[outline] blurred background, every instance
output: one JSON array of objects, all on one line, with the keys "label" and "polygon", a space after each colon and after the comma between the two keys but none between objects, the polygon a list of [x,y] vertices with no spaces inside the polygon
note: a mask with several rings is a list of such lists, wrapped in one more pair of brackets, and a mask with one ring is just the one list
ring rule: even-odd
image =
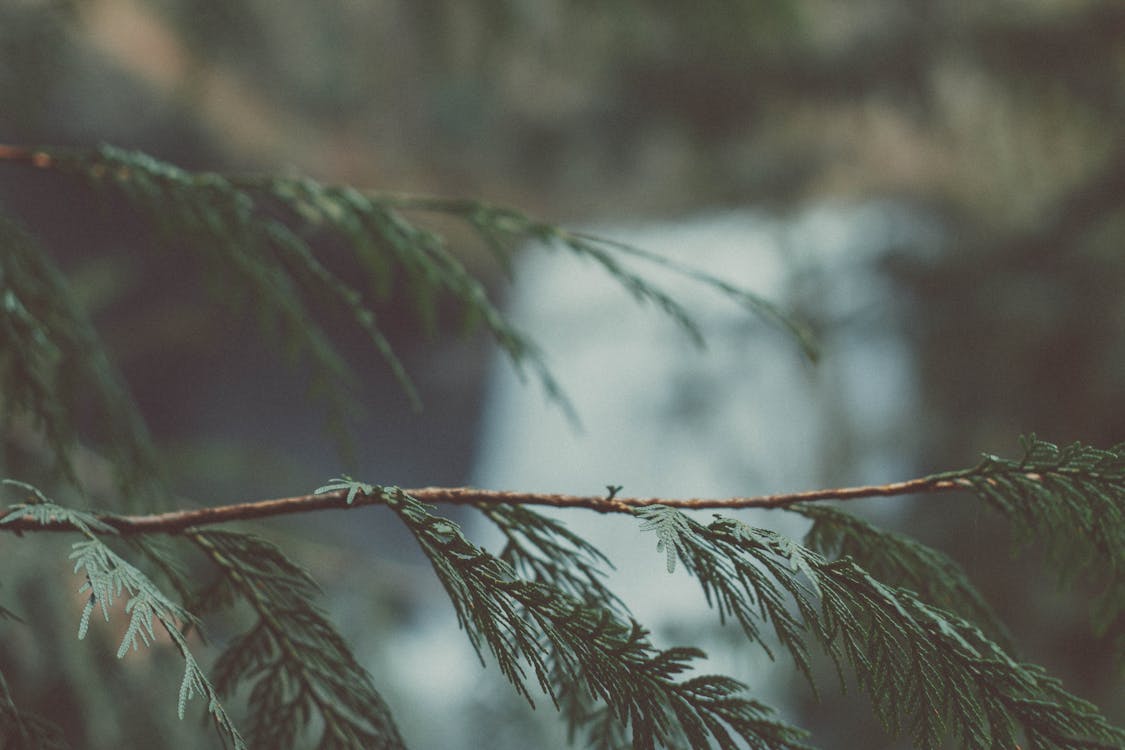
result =
[{"label": "blurred background", "polygon": [[[982,451],[1014,456],[1020,433],[1109,445],[1125,438],[1125,257],[1125,4],[1116,1],[750,0],[564,2],[560,0],[323,0],[0,0],[0,143],[92,146],[110,142],[194,169],[307,176],[380,190],[481,198],[658,251],[764,294],[808,320],[824,341],[823,362],[810,367],[781,335],[674,278],[667,281],[700,315],[712,344],[699,354],[669,325],[574,259],[529,248],[511,284],[480,247],[453,232],[453,247],[546,349],[584,424],[576,432],[533,386],[522,387],[481,338],[460,339],[453,324],[426,338],[402,293],[379,309],[427,404],[418,415],[358,334],[338,333],[366,382],[354,462],[343,464],[301,377],[244,322],[210,301],[195,266],[151,251],[144,227],[55,176],[0,166],[0,203],[46,242],[119,363],[162,451],[175,493],[208,504],[305,493],[345,469],[370,482],[600,493],[607,484],[625,484],[625,494],[754,494],[839,483],[891,481],[973,464]],[[307,565],[326,590],[325,605],[372,672],[412,747],[565,747],[565,738],[544,707],[533,713],[474,659],[432,574],[389,515],[374,509],[270,524],[267,533]],[[172,655],[113,657],[116,645],[74,641],[78,610],[62,539],[48,564],[38,540],[4,539],[3,603],[35,627],[6,622],[0,664],[18,703],[62,723],[75,747],[215,746],[208,729],[175,719],[176,667]],[[1125,703],[1109,645],[1125,624],[1098,638],[1088,628],[1089,585],[1060,592],[1032,549],[1013,559],[1008,531],[966,497],[854,507],[938,547],[960,561],[1013,630],[1017,648],[1122,723]],[[820,705],[783,665],[768,670],[728,632],[712,635],[702,600],[685,580],[669,583],[653,538],[577,514],[575,526],[604,540],[621,566],[617,584],[635,590],[634,608],[665,646],[711,638],[717,670],[740,674],[826,748],[902,747],[872,723],[861,697],[840,695],[826,674]],[[21,435],[5,435],[4,475],[20,476]],[[453,513],[477,539],[490,540],[471,515]],[[67,584],[42,586],[45,564]]]}]

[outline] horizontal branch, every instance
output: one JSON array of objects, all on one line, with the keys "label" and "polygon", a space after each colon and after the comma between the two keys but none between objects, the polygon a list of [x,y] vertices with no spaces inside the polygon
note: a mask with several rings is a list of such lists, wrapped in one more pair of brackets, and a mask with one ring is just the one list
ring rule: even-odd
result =
[{"label": "horizontal branch", "polygon": [[53,157],[44,151],[20,146],[16,146],[4,144],[0,144],[0,161],[24,162],[29,163],[36,167],[43,168],[47,168],[53,165]]},{"label": "horizontal branch", "polygon": [[[690,510],[709,509],[780,508],[799,503],[821,500],[843,500],[953,491],[966,488],[969,484],[963,480],[938,477],[926,477],[895,483],[746,497],[677,499],[617,497],[613,494],[596,496],[487,490],[463,487],[455,488],[429,487],[402,490],[423,503],[463,505],[481,505],[504,504],[582,508],[604,513],[631,513],[636,508],[659,505]],[[98,519],[122,534],[178,534],[190,528],[331,509],[342,510],[385,503],[381,493],[371,495],[357,494],[351,504],[346,501],[347,491],[339,491],[143,515],[99,514]],[[29,517],[5,523],[0,529],[19,533],[44,530],[59,531],[75,530],[68,522],[43,526]]]}]

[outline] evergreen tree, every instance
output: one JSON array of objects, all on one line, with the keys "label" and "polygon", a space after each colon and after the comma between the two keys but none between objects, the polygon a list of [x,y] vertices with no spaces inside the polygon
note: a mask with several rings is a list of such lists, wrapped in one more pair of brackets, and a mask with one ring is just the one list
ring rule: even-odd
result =
[{"label": "evergreen tree", "polygon": [[[603,496],[573,496],[451,488],[404,489],[343,477],[293,497],[206,507],[181,506],[168,495],[141,416],[51,254],[12,215],[0,214],[0,386],[4,432],[36,436],[22,476],[5,479],[10,504],[0,521],[6,544],[35,545],[39,586],[60,586],[45,560],[61,553],[45,540],[64,534],[85,606],[75,616],[79,640],[106,624],[117,626],[118,658],[147,647],[177,655],[182,673],[176,705],[181,717],[202,707],[225,747],[395,748],[405,745],[379,689],[317,602],[317,585],[299,563],[264,536],[229,525],[286,514],[387,507],[429,560],[469,641],[530,703],[549,702],[578,742],[605,748],[806,748],[805,734],[725,675],[685,675],[704,654],[693,644],[661,649],[601,578],[610,560],[560,522],[535,512],[536,504],[635,516],[640,532],[650,532],[668,570],[683,566],[721,620],[736,622],[753,648],[781,648],[811,683],[816,649],[830,656],[844,684],[857,684],[888,731],[920,747],[1119,748],[1125,732],[1009,646],[1003,625],[953,560],[913,539],[874,527],[839,507],[856,498],[967,493],[1011,526],[1021,540],[1047,550],[1049,564],[1066,582],[1082,575],[1098,582],[1090,623],[1097,632],[1119,633],[1125,604],[1125,446],[1056,445],[1031,435],[1013,460],[986,454],[976,466],[888,484],[725,499],[634,498],[611,485]],[[252,311],[261,327],[310,368],[311,388],[325,400],[331,425],[344,434],[355,372],[318,319],[349,320],[386,362],[410,400],[418,399],[409,375],[369,303],[403,282],[424,319],[436,317],[439,300],[453,299],[469,324],[486,330],[517,367],[531,369],[550,397],[567,404],[534,345],[509,323],[478,281],[418,215],[436,212],[478,234],[502,264],[527,240],[546,243],[598,264],[639,301],[657,306],[696,340],[703,334],[677,301],[632,268],[671,263],[638,249],[558,227],[489,203],[376,193],[294,177],[240,177],[185,170],[144,154],[106,146],[93,150],[2,146],[3,168],[38,170],[118,202],[150,223],[163,252],[196,254],[221,302]],[[0,680],[0,722],[5,747],[66,747],[64,733],[47,717],[21,709],[21,696],[7,678]],[[768,302],[699,270],[671,265],[775,324],[813,359],[816,345],[806,328]],[[747,525],[731,513],[747,506],[801,514],[814,522],[803,541]],[[450,504],[472,507],[500,531],[506,544],[493,553],[472,542],[441,510]],[[251,612],[246,629],[210,643],[208,624],[238,602]],[[116,473],[109,492],[87,482],[91,446]],[[327,263],[313,236],[346,248],[354,278]],[[46,639],[48,625],[14,608],[3,608],[9,632],[26,627]],[[719,511],[707,522],[691,512],[701,509]]]}]

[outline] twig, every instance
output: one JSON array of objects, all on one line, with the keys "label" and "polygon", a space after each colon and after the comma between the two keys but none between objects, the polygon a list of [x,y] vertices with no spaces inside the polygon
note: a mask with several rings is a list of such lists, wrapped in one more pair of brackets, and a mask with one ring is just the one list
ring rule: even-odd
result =
[{"label": "twig", "polygon": [[[955,491],[967,487],[966,481],[942,477],[925,477],[896,483],[747,497],[678,499],[664,498],[608,497],[604,495],[577,495],[488,490],[462,487],[454,488],[428,487],[402,491],[424,503],[463,505],[507,504],[583,508],[603,513],[630,513],[638,507],[661,505],[691,510],[708,509],[779,508],[794,504],[819,500],[850,500],[864,498]],[[124,535],[150,533],[178,534],[188,529],[217,524],[332,509],[343,509],[384,503],[382,495],[357,495],[350,506],[346,501],[347,491],[335,492],[256,501],[154,514],[124,516],[109,514],[99,514],[98,519]],[[75,530],[68,524],[41,525],[29,518],[16,520],[0,526],[0,530],[16,532]]]},{"label": "twig", "polygon": [[0,144],[0,161],[27,162],[36,167],[41,168],[48,168],[54,165],[54,159],[50,154],[40,150],[4,144]]}]

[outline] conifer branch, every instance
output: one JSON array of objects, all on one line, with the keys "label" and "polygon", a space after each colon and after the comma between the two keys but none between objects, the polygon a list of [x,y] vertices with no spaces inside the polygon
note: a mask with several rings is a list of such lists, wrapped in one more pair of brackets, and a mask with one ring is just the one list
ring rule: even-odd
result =
[{"label": "conifer branch", "polygon": [[366,670],[358,663],[342,637],[313,601],[320,589],[304,570],[290,561],[274,544],[252,535],[215,530],[187,535],[219,570],[221,578],[198,599],[198,611],[211,611],[240,599],[247,601],[257,616],[257,623],[247,632],[232,640],[214,666],[216,691],[231,696],[240,683],[252,683],[247,737],[254,748],[297,748],[299,738],[313,726],[320,732],[318,750],[400,750],[405,747],[385,702],[373,686]]},{"label": "conifer branch", "polygon": [[[8,480],[28,495],[0,518],[0,529],[17,532],[70,531],[82,535],[71,551],[89,594],[78,630],[82,638],[95,611],[108,619],[112,603],[124,595],[128,622],[118,655],[154,641],[159,623],[184,659],[178,713],[195,693],[203,696],[221,737],[245,746],[218,699],[243,683],[250,686],[251,739],[264,746],[290,746],[317,729],[323,750],[358,747],[399,748],[403,745],[386,706],[337,632],[314,603],[316,587],[306,573],[264,540],[207,526],[287,514],[385,503],[402,520],[430,560],[477,655],[489,653],[519,694],[531,701],[532,683],[548,694],[574,733],[583,732],[592,747],[679,747],[803,748],[801,731],[776,720],[769,708],[741,696],[743,685],[722,676],[681,677],[703,653],[693,648],[658,649],[601,577],[610,562],[584,539],[529,508],[540,505],[636,515],[656,534],[669,571],[680,564],[698,579],[709,604],[768,652],[775,639],[812,682],[809,642],[819,642],[841,670],[849,666],[888,729],[928,748],[952,739],[964,747],[1118,748],[1125,745],[1125,734],[1037,667],[1019,662],[954,610],[1002,635],[1002,629],[959,568],[936,550],[812,502],[968,491],[1009,520],[1022,544],[1039,544],[1063,579],[1087,573],[1103,584],[1094,620],[1099,632],[1118,628],[1125,605],[1125,443],[1103,450],[1076,443],[1062,448],[1031,436],[1017,461],[988,455],[974,468],[887,484],[724,499],[626,498],[612,485],[607,495],[549,494],[432,487],[408,490],[339,478],[309,495],[144,515],[91,512],[59,506],[28,485]],[[710,275],[632,247],[554,226],[485,202],[389,195],[295,178],[239,178],[183,170],[142,154],[106,147],[93,150],[36,149],[0,144],[0,161],[51,170],[113,193],[158,227],[171,250],[190,249],[209,261],[231,300],[253,299],[262,324],[313,362],[314,386],[329,398],[330,423],[344,420],[352,371],[310,312],[321,302],[348,315],[368,337],[413,401],[418,395],[365,297],[386,301],[403,282],[425,325],[436,327],[439,295],[458,301],[469,325],[482,325],[517,367],[531,366],[551,396],[566,404],[538,349],[502,315],[483,286],[446,247],[444,238],[409,219],[410,212],[435,212],[458,219],[476,233],[506,270],[517,247],[531,239],[591,259],[637,299],[657,306],[699,344],[702,334],[684,307],[621,260],[624,255],[693,278],[787,330],[815,357],[808,332],[769,303]],[[62,275],[22,227],[0,214],[0,421],[28,415],[42,432],[61,475],[77,484],[68,459],[80,440],[74,416],[89,406],[106,425],[113,465],[135,480],[155,477],[143,424],[82,311],[73,306]],[[258,620],[221,655],[213,687],[188,648],[186,635],[197,622],[191,611],[213,610],[238,599],[248,601]],[[722,516],[705,526],[681,511],[705,509],[786,508],[814,519],[805,545]],[[506,544],[495,557],[468,541],[454,523],[432,514],[425,503],[470,504],[502,532]],[[220,571],[215,583],[196,596],[174,560],[150,541],[153,534],[183,535]],[[0,743],[60,744],[62,738],[47,723],[17,710],[0,673]],[[106,541],[126,536],[165,573],[189,609],[168,596]],[[316,248],[321,235],[344,241],[361,270],[362,283],[335,270]],[[122,482],[122,508],[139,506],[139,483]]]},{"label": "conifer branch", "polygon": [[[404,211],[436,211],[460,220],[476,233],[506,270],[517,248],[530,242],[560,245],[576,255],[591,258],[639,301],[653,303],[702,345],[703,334],[687,310],[668,293],[621,263],[617,255],[633,255],[697,280],[788,331],[812,359],[816,351],[809,331],[764,299],[711,276],[623,244],[564,230],[511,209],[480,202],[398,196],[344,186],[325,185],[307,178],[225,176],[211,172],[193,173],[143,154],[105,146],[92,150],[24,147],[0,144],[0,164],[5,161],[78,177],[95,188],[114,192],[157,227],[171,246],[197,252],[214,266],[212,278],[230,288],[226,300],[255,299],[262,326],[278,332],[294,350],[306,354],[313,365],[313,391],[329,398],[329,424],[342,428],[346,414],[358,408],[348,397],[352,372],[310,313],[309,303],[316,299],[345,312],[364,331],[415,405],[421,404],[413,382],[378,323],[371,305],[364,300],[365,286],[375,300],[386,300],[404,276],[410,298],[427,329],[436,326],[438,295],[449,295],[463,307],[466,331],[482,325],[519,372],[530,366],[549,397],[578,419],[539,348],[507,320],[483,285],[447,247],[444,237],[408,219]],[[318,234],[340,238],[349,246],[365,277],[363,284],[332,272],[320,259],[312,241]]]},{"label": "conifer branch", "polygon": [[880,581],[918,593],[923,601],[957,613],[980,626],[1003,647],[1008,648],[1012,637],[997,615],[969,580],[963,569],[945,554],[904,535],[878,528],[857,517],[825,505],[804,504],[787,508],[792,512],[807,517],[814,522],[804,538],[804,545],[827,558],[850,558]]},{"label": "conifer branch", "polygon": [[[1093,619],[1097,632],[1104,632],[1120,621],[1125,604],[1125,445],[1101,450],[1077,444],[1062,448],[1030,436],[1023,441],[1025,456],[1016,462],[988,456],[975,468],[887,484],[726,499],[628,498],[617,494],[590,496],[491,491],[468,488],[419,488],[405,492],[423,503],[468,504],[485,510],[507,505],[585,508],[605,513],[631,513],[647,507],[660,506],[684,509],[790,508],[820,500],[852,500],[861,498],[971,491],[1010,520],[1023,543],[1041,540],[1055,569],[1067,577],[1088,570],[1104,583]],[[811,539],[823,551],[839,545],[872,566],[874,570],[919,590],[931,601],[969,615],[1003,640],[1003,631],[978,595],[947,558],[903,538],[878,532],[871,527],[825,509],[811,508],[805,513],[819,522]],[[97,514],[96,521],[117,534],[180,533],[189,528],[303,512],[385,503],[389,488],[344,479],[336,481],[309,495],[147,515]],[[73,529],[66,518],[48,519],[12,514],[2,528],[17,532]],[[491,519],[509,532],[517,527],[514,515],[494,511]],[[588,575],[582,587],[589,588],[596,580]],[[532,574],[547,575],[550,571],[531,569]]]},{"label": "conifer branch", "polygon": [[[1068,514],[1079,513],[1093,493],[1096,512],[1113,524],[1120,509],[1121,450],[1100,451],[1077,445],[1062,449],[1031,437],[1019,462],[989,456],[973,469],[885,485],[735,499],[793,508],[816,520],[809,539],[826,551],[855,553],[893,580],[921,583],[922,595],[877,580],[850,557],[833,561],[776,534],[721,517],[704,527],[677,509],[619,497],[616,490],[596,500],[621,505],[594,509],[638,514],[657,535],[670,569],[680,562],[699,579],[710,605],[738,622],[749,638],[769,650],[761,625],[768,624],[801,671],[813,679],[805,640],[814,636],[839,664],[848,663],[890,731],[908,733],[921,748],[935,746],[950,735],[968,748],[1013,743],[1022,735],[1043,748],[1116,747],[1125,736],[1036,667],[1014,661],[974,626],[933,603],[982,612],[974,591],[942,555],[821,506],[794,507],[810,499],[886,496],[917,488],[932,492],[970,488],[1014,515],[1032,533],[1042,533],[1029,501],[1048,506],[1052,498],[1035,488],[1064,483]],[[580,537],[511,500],[522,496],[430,488],[435,498],[472,502],[504,533],[507,543],[497,558],[466,541],[455,524],[432,515],[412,492],[344,479],[329,482],[314,495],[249,505],[264,515],[321,507],[354,507],[377,502],[389,505],[415,534],[452,599],[460,622],[480,655],[486,647],[519,693],[531,699],[525,680],[531,675],[563,713],[572,731],[584,731],[593,746],[612,748],[629,731],[635,748],[678,743],[702,749],[711,738],[728,747],[733,733],[756,747],[800,747],[799,733],[771,718],[765,706],[735,697],[741,686],[723,677],[674,680],[700,653],[694,649],[656,650],[599,578],[608,561]],[[210,690],[174,624],[192,622],[186,611],[146,588],[138,572],[98,541],[99,534],[184,532],[223,570],[228,583],[208,590],[209,603],[229,601],[235,590],[259,612],[259,624],[219,660],[222,690],[262,672],[297,670],[285,680],[258,680],[252,695],[256,735],[289,741],[317,714],[335,734],[324,736],[325,747],[401,746],[384,706],[339,639],[309,601],[313,583],[269,544],[242,534],[189,528],[202,523],[246,517],[247,504],[132,518],[57,507],[29,485],[9,481],[28,492],[28,502],[11,508],[0,527],[72,529],[84,534],[74,550],[95,591],[82,622],[121,584],[137,601],[122,649],[151,638],[151,617],[161,620],[184,655],[186,692]],[[294,635],[308,625],[313,635],[298,637],[303,649],[323,637],[322,668],[307,673],[309,652],[297,659]],[[331,706],[362,693],[361,701],[335,715]],[[724,501],[688,500],[684,508],[721,507]],[[329,684],[316,681],[357,670],[355,678]],[[306,684],[293,695],[275,689],[277,684]],[[354,725],[363,710],[374,711],[373,724]],[[523,496],[555,503],[568,496]],[[1094,543],[1087,555],[1107,554]],[[611,670],[604,660],[625,659]]]},{"label": "conifer branch", "polygon": [[106,450],[118,477],[123,509],[138,509],[154,498],[149,485],[158,474],[150,440],[143,421],[120,376],[111,363],[87,316],[74,303],[62,274],[43,249],[23,228],[0,213],[0,391],[3,395],[0,423],[25,414],[42,433],[58,475],[75,485],[77,480],[71,458],[80,441],[77,414],[88,414],[104,426]]},{"label": "conifer branch", "polygon": [[92,514],[58,505],[46,498],[37,489],[6,479],[4,484],[15,485],[29,491],[28,502],[14,506],[0,520],[0,526],[18,520],[25,522],[29,519],[42,524],[65,523],[82,534],[83,538],[73,544],[70,558],[75,561],[74,572],[84,574],[85,582],[78,590],[88,596],[79,622],[78,639],[85,639],[92,615],[98,611],[107,623],[116,600],[125,595],[124,611],[129,615],[129,621],[117,652],[118,659],[141,645],[151,646],[157,638],[154,623],[158,623],[184,659],[184,671],[180,687],[177,708],[180,719],[184,718],[187,702],[198,694],[207,701],[206,709],[224,740],[230,739],[235,750],[246,750],[247,746],[221,703],[215,689],[194,658],[181,629],[198,622],[194,615],[168,597],[140,570],[116,553],[102,540],[101,535],[113,533],[113,529]]},{"label": "conifer branch", "polygon": [[[943,475],[972,489],[978,497],[1012,524],[1019,547],[1035,544],[1046,552],[1048,563],[1064,583],[1083,573],[1104,587],[1095,602],[1093,622],[1096,631],[1103,634],[1122,622],[1125,612],[1125,442],[1103,450],[1077,442],[1063,447],[1038,439],[1034,434],[1020,438],[1025,454],[1017,461],[986,454],[975,468]],[[1118,639],[1118,658],[1125,658],[1125,639]]]},{"label": "conifer branch", "polygon": [[[423,503],[477,506],[513,505],[587,509],[603,513],[632,513],[635,509],[658,505],[690,510],[755,508],[785,508],[796,504],[821,500],[855,500],[865,498],[962,491],[969,488],[956,479],[924,477],[890,484],[826,489],[748,497],[706,498],[607,497],[603,495],[579,495],[490,490],[464,487],[427,487],[402,490]],[[385,502],[380,485],[356,483],[355,491],[333,489],[306,495],[189,509],[164,513],[129,515],[99,514],[97,518],[120,534],[181,533],[188,529],[232,522],[333,509],[342,510]],[[74,530],[63,520],[45,524],[23,523],[17,518],[5,527],[10,531],[69,531]]]},{"label": "conifer branch", "polygon": [[[486,648],[517,692],[531,702],[527,681],[531,677],[558,707],[560,687],[586,690],[591,698],[603,703],[618,723],[630,727],[633,748],[679,747],[707,750],[715,743],[725,750],[736,750],[738,738],[750,747],[771,750],[805,748],[802,732],[777,720],[767,706],[740,696],[745,686],[730,678],[707,675],[679,681],[675,679],[705,654],[694,648],[656,649],[639,623],[623,620],[606,607],[578,599],[542,578],[533,582],[519,577],[511,566],[468,541],[454,522],[431,514],[423,504],[400,489],[383,489],[384,499],[414,535],[448,593],[459,623],[480,657]],[[570,720],[606,720],[604,715],[574,713]],[[564,687],[553,681],[560,675],[567,675]]]},{"label": "conifer branch", "polygon": [[737,621],[750,639],[765,648],[759,623],[771,622],[778,639],[811,681],[805,636],[814,636],[838,664],[848,663],[886,728],[895,735],[908,734],[916,747],[937,748],[951,738],[959,748],[1019,747],[1021,732],[1031,748],[1102,748],[1109,750],[1125,746],[1125,731],[1110,725],[1094,706],[1066,692],[1037,666],[1017,662],[966,620],[922,601],[913,591],[883,584],[849,558],[832,561],[776,533],[721,516],[705,527],[676,509],[657,506],[637,511],[646,528],[658,533],[658,550],[666,553],[670,570],[678,561],[697,578],[711,606]]},{"label": "conifer branch", "polygon": [[[505,543],[497,558],[510,566],[518,575],[533,583],[541,583],[561,591],[591,607],[607,611],[624,620],[633,619],[626,606],[602,581],[606,570],[613,567],[608,558],[586,540],[568,529],[561,521],[542,515],[524,505],[477,505],[481,513],[504,534]],[[583,746],[605,750],[617,750],[631,745],[627,726],[616,719],[610,706],[601,703],[583,686],[588,677],[581,671],[577,672],[563,660],[547,654],[548,680],[555,690],[555,704],[568,729],[568,741],[572,743],[580,732],[584,732],[586,741]]]},{"label": "conifer branch", "polygon": [[691,279],[733,300],[741,306],[785,331],[799,343],[805,356],[812,362],[819,357],[818,345],[810,329],[765,299],[715,276],[629,244],[583,232],[570,231],[538,220],[513,209],[478,200],[440,198],[429,196],[391,195],[384,199],[400,209],[434,212],[463,218],[473,226],[501,260],[505,261],[512,251],[512,240],[539,242],[549,247],[560,244],[578,255],[589,257],[622,283],[638,300],[655,303],[679,324],[696,344],[703,345],[703,335],[687,311],[670,296],[650,286],[643,278],[628,271],[608,250],[625,254]]}]

